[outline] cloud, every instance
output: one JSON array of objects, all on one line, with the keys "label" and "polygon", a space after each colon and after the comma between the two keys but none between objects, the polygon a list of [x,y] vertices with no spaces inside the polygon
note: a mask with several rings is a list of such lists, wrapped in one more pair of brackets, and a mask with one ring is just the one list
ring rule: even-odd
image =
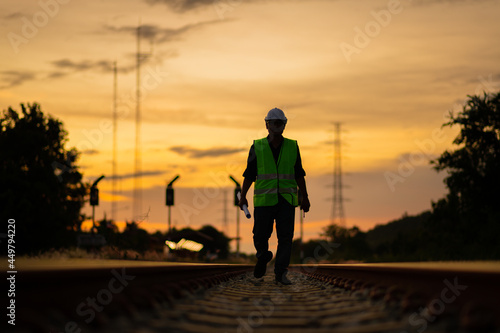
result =
[{"label": "cloud", "polygon": [[14,87],[23,84],[24,82],[32,80],[36,78],[36,74],[32,71],[19,70],[7,70],[3,71],[0,71],[0,89],[4,89]]},{"label": "cloud", "polygon": [[[141,37],[159,43],[169,42],[175,40],[179,40],[182,36],[191,31],[201,27],[217,23],[220,23],[220,21],[206,21],[204,22],[188,24],[178,28],[164,28],[157,25],[152,25],[144,24],[140,26]],[[116,27],[105,25],[104,27],[106,31],[117,33],[137,34],[137,26],[128,26]]]},{"label": "cloud", "polygon": [[423,6],[437,4],[449,4],[454,5],[468,2],[469,3],[479,2],[496,1],[494,0],[445,0],[414,0],[413,2],[412,0],[412,5],[417,6]]},{"label": "cloud", "polygon": [[[49,62],[55,68],[43,77],[46,79],[55,79],[64,77],[73,72],[92,70],[98,71],[102,73],[111,73],[113,70],[113,62],[106,60],[87,60],[75,61],[68,59],[60,59]],[[0,89],[10,88],[24,84],[26,82],[34,80],[38,77],[36,72],[27,70],[5,70],[0,72]],[[136,63],[124,66],[118,66],[118,72],[126,74],[135,70],[136,66],[135,64]]]},{"label": "cloud", "polygon": [[171,151],[175,152],[181,155],[185,155],[191,158],[195,158],[195,159],[207,157],[218,157],[222,156],[231,155],[245,150],[240,148],[221,147],[211,148],[203,150],[204,149],[199,149],[183,146],[175,146],[170,148],[170,152]]},{"label": "cloud", "polygon": [[[55,68],[45,76],[45,79],[54,79],[66,77],[73,72],[88,71],[90,70],[102,73],[112,73],[114,66],[113,61],[109,60],[91,60],[87,59],[76,61],[67,58],[63,58],[49,62]],[[181,38],[185,34],[195,29],[215,23],[220,23],[220,21],[208,21],[191,24],[188,24],[176,29],[168,28],[162,28],[156,25],[141,25],[141,35],[145,38],[155,42],[162,43]],[[36,79],[36,73],[32,71],[5,70],[0,72],[0,89],[4,89],[14,87],[22,84],[28,81]],[[160,64],[164,59],[177,57],[180,54],[175,50],[165,50],[150,56],[144,56],[141,62],[144,64]],[[119,73],[126,74],[136,70],[135,53],[128,56],[128,64],[118,64],[117,70]],[[126,26],[120,27],[104,26],[107,31],[122,33],[136,33],[137,26]],[[21,13],[15,13],[3,17],[10,19],[20,16]]]},{"label": "cloud", "polygon": [[189,11],[193,9],[205,6],[213,5],[218,0],[145,0],[145,2],[151,5],[162,4],[166,5],[170,8],[176,12],[180,12],[181,13]]},{"label": "cloud", "polygon": [[21,12],[14,12],[14,13],[2,16],[3,20],[10,20],[19,19],[25,16],[27,16]]},{"label": "cloud", "polygon": [[[106,178],[104,179],[110,180],[115,179],[122,180],[127,179],[131,179],[135,178],[139,175],[142,177],[158,176],[163,174],[167,171],[161,170],[152,170],[148,171],[144,171],[139,174],[133,173],[124,174],[118,175],[114,177],[110,175],[111,176],[106,176]],[[97,176],[94,177],[89,177],[93,179],[99,177]]]},{"label": "cloud", "polygon": [[[64,77],[74,72],[94,70],[104,73],[109,73],[113,71],[113,62],[106,60],[88,60],[74,61],[67,59],[60,59],[49,62],[55,68],[43,77],[46,79],[56,79]],[[36,72],[25,70],[6,70],[4,71],[0,71],[0,89],[5,89],[14,87],[36,79],[40,77]],[[126,66],[118,66],[118,72],[125,74],[135,70],[135,64],[131,64]]]},{"label": "cloud", "polygon": [[87,155],[96,155],[100,153],[98,150],[94,149],[89,149],[82,151],[82,154]]},{"label": "cloud", "polygon": [[[85,60],[75,61],[65,58],[52,61],[50,63],[55,69],[48,74],[46,78],[52,79],[53,78],[60,78],[68,75],[72,72],[89,71],[96,71],[102,73],[112,73],[114,69],[114,63],[110,60]],[[163,59],[177,56],[177,52],[169,51],[167,52],[163,52],[156,56],[146,57],[142,60],[142,64],[160,64]],[[126,74],[136,70],[135,58],[130,63],[125,65],[117,64],[117,73]]]},{"label": "cloud", "polygon": [[58,68],[65,69],[71,69],[79,71],[83,70],[94,69],[98,69],[105,72],[112,71],[113,69],[113,61],[107,61],[103,60],[97,61],[84,60],[79,62],[75,62],[71,60],[67,59],[56,60],[51,62],[51,64]]},{"label": "cloud", "polygon": [[47,76],[48,79],[55,79],[63,77],[68,75],[68,73],[67,72],[59,71],[51,71]]},{"label": "cloud", "polygon": [[[108,73],[113,71],[113,62],[106,60],[96,60],[98,61],[88,60],[75,61],[68,59],[60,59],[49,62],[51,65],[56,68],[47,74],[46,79],[56,79],[61,78],[67,76],[73,72],[76,72],[90,70],[96,70],[102,73]],[[131,68],[123,68],[118,71],[126,73],[133,69]]]},{"label": "cloud", "polygon": [[[88,71],[96,71],[102,73],[112,73],[114,68],[113,60],[83,60],[75,61],[65,58],[51,61],[50,63],[54,69],[48,72],[43,78],[46,79],[57,79],[65,77],[75,72]],[[4,89],[14,87],[37,78],[36,72],[23,70],[6,70],[0,72],[0,89]],[[145,64],[160,65],[164,59],[178,57],[178,52],[171,50],[167,50],[143,59],[141,63]],[[136,70],[135,57],[135,53],[130,59],[129,64],[117,64],[117,72],[123,74],[127,74]]]},{"label": "cloud", "polygon": [[[59,59],[51,62],[51,64],[58,69],[52,72],[47,76],[50,78],[54,78],[63,76],[69,74],[63,70],[81,71],[92,70],[96,70],[103,73],[108,73],[113,72],[114,65],[112,60],[87,60],[75,61],[68,59]],[[135,64],[131,64],[124,66],[117,66],[118,72],[123,73],[128,73],[135,70]]]},{"label": "cloud", "polygon": [[[268,0],[144,0],[148,5],[164,4],[175,12],[180,13],[184,13],[196,9],[204,7],[212,7],[216,9],[226,10],[231,10],[243,3],[256,3],[260,2],[269,3],[273,1]],[[333,1],[331,0],[323,0],[326,1]],[[273,0],[276,2],[279,0]],[[299,0],[294,0],[297,2]]]}]

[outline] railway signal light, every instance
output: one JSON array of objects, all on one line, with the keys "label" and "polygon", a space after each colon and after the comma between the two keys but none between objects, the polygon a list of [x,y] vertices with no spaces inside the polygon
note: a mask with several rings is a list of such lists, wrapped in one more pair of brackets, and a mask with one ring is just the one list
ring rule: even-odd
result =
[{"label": "railway signal light", "polygon": [[97,187],[91,187],[90,192],[90,205],[93,206],[98,206],[99,204],[99,191]]},{"label": "railway signal light", "polygon": [[173,184],[180,176],[181,175],[176,175],[168,184],[166,190],[166,206],[173,206],[174,204],[174,193]]},{"label": "railway signal light", "polygon": [[98,206],[99,204],[99,191],[97,187],[98,182],[102,180],[105,176],[103,175],[94,181],[95,182],[91,185],[90,192],[90,205],[93,206]]},{"label": "railway signal light", "polygon": [[102,175],[97,179],[95,180],[90,189],[90,204],[92,207],[92,233],[93,235],[95,228],[96,230],[95,223],[95,206],[99,205],[99,191],[97,187],[98,182],[102,180],[102,179],[106,176]]},{"label": "railway signal light", "polygon": [[241,188],[240,187],[236,187],[234,191],[234,205],[237,206],[239,205],[239,200],[238,195],[241,191]]},{"label": "railway signal light", "polygon": [[166,192],[166,206],[173,206],[174,204],[174,189],[171,187],[167,187]]},{"label": "railway signal light", "polygon": [[168,208],[168,216],[169,234],[169,236],[172,229],[171,228],[171,208],[174,204],[174,193],[173,184],[180,176],[181,175],[176,175],[168,184],[166,190],[166,205]]},{"label": "railway signal light", "polygon": [[234,205],[237,206],[239,205],[239,202],[238,193],[241,192],[241,187],[238,181],[235,180],[234,177],[230,176],[229,177],[236,185],[236,186],[234,190]]}]

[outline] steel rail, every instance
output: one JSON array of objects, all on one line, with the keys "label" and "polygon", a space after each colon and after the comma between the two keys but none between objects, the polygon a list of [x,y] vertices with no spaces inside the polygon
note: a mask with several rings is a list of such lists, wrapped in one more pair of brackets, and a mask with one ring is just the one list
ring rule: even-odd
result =
[{"label": "steel rail", "polygon": [[53,327],[53,317],[66,318],[66,331],[78,332],[77,322],[84,322],[98,326],[104,322],[107,315],[121,313],[131,315],[138,310],[148,310],[163,302],[170,302],[201,289],[202,290],[252,270],[254,266],[246,265],[212,264],[154,265],[148,266],[131,264],[125,261],[122,267],[115,265],[110,267],[37,269],[19,271],[17,276],[16,295],[17,329],[24,329],[29,332],[59,332],[61,327]]},{"label": "steel rail", "polygon": [[466,263],[455,263],[451,265],[446,263],[406,263],[404,264],[347,264],[325,265],[292,265],[291,270],[331,284],[337,287],[367,295],[373,300],[381,300],[400,309],[404,313],[413,313],[425,315],[433,321],[443,317],[455,316],[463,329],[476,332],[500,329],[500,266],[496,265],[496,269],[486,269],[468,268]]}]

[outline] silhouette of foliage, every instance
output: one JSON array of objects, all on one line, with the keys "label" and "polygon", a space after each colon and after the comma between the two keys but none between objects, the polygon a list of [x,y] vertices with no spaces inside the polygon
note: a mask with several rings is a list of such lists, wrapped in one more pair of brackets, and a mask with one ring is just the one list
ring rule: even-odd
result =
[{"label": "silhouette of foliage", "polygon": [[209,252],[213,254],[216,253],[219,259],[226,259],[228,256],[230,251],[229,244],[229,239],[224,233],[219,231],[211,225],[206,225],[199,229],[199,233],[200,232],[212,238],[212,241],[204,243],[204,248],[200,252],[200,256],[206,256]]},{"label": "silhouette of foliage", "polygon": [[150,243],[150,237],[149,233],[145,230],[139,227],[139,223],[132,221],[126,223],[125,228],[118,239],[118,243],[120,248],[127,249],[133,249],[137,251],[142,252],[149,249]]},{"label": "silhouette of foliage", "polygon": [[366,233],[360,231],[358,227],[355,226],[349,229],[338,225],[333,224],[326,227],[322,235],[331,243],[336,243],[340,245],[331,255],[331,259],[335,261],[348,260],[365,260],[372,255],[366,241]]},{"label": "silhouette of foliage", "polygon": [[435,244],[439,243],[442,250],[443,259],[481,259],[500,258],[500,248],[498,244],[498,235],[500,231],[500,207],[498,203],[498,192],[500,185],[500,93],[492,94],[483,93],[483,96],[470,96],[461,112],[456,115],[450,113],[450,121],[442,126],[460,126],[460,132],[453,142],[458,148],[453,151],[446,151],[437,159],[433,162],[437,171],[446,171],[449,175],[444,179],[449,191],[446,197],[433,204],[433,215],[429,222],[429,226]]},{"label": "silhouette of foliage", "polygon": [[10,107],[2,112],[0,120],[0,208],[2,219],[12,218],[16,220],[16,251],[20,254],[67,246],[75,243],[75,236],[81,225],[80,210],[84,202],[86,187],[82,182],[82,176],[76,164],[78,153],[75,149],[66,149],[67,135],[62,123],[49,115],[45,115],[37,103],[27,105],[21,104],[21,112],[16,111]]},{"label": "silhouette of foliage", "polygon": [[376,225],[374,228],[367,232],[366,239],[370,247],[374,249],[386,247],[393,242],[399,237],[405,237],[419,232],[422,227],[424,222],[430,217],[430,211],[426,211],[415,216],[411,216],[406,213],[400,218],[389,222],[385,224]]},{"label": "silhouette of foliage", "polygon": [[453,143],[461,147],[453,151],[445,151],[434,163],[437,171],[446,170],[449,175],[445,180],[447,186],[452,194],[458,196],[460,209],[464,212],[477,211],[487,215],[498,206],[498,196],[492,195],[498,191],[500,183],[500,93],[494,95],[470,96],[462,112],[457,115],[450,114],[450,121],[442,126],[451,126],[458,125],[462,128]]},{"label": "silhouette of foliage", "polygon": [[[330,225],[323,229],[322,239],[310,240],[302,245],[305,261],[313,259],[313,262],[320,262],[324,260],[331,262],[341,262],[350,261],[371,262],[418,261],[427,260],[426,248],[421,246],[426,241],[422,235],[424,231],[424,226],[432,213],[427,211],[412,217],[405,213],[402,217],[386,224],[381,224],[366,232],[361,231],[357,227],[347,228],[337,225]],[[294,263],[302,263],[299,259],[300,251],[300,243],[298,239],[294,244],[292,259]]]},{"label": "silhouette of foliage", "polygon": [[[300,239],[295,239],[292,244],[292,248],[291,263],[296,264],[313,264],[320,263],[324,261],[329,262],[335,259],[333,256],[337,249],[337,245],[330,246],[326,240],[322,239],[312,239],[307,241],[300,245]],[[301,251],[303,255],[303,258],[301,258]]]},{"label": "silhouette of foliage", "polygon": [[422,252],[421,244],[425,242],[425,238],[422,237],[424,226],[431,214],[430,210],[413,216],[406,213],[400,218],[383,225],[377,225],[366,233],[366,240],[368,245],[372,252],[371,261],[415,261],[426,260],[426,254]]}]

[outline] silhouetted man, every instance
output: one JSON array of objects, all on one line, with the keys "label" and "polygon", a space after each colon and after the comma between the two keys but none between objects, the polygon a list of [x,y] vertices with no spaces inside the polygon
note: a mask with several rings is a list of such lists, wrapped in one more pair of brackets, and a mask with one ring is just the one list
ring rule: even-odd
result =
[{"label": "silhouetted man", "polygon": [[259,279],[265,275],[267,264],[272,259],[273,255],[269,248],[269,239],[272,233],[275,220],[278,242],[274,272],[276,283],[281,283],[287,285],[292,284],[287,277],[287,270],[289,266],[294,229],[295,208],[298,204],[297,186],[299,188],[302,196],[301,209],[308,213],[310,206],[305,181],[305,172],[302,166],[299,148],[296,141],[285,138],[282,135],[287,122],[284,112],[276,107],[268,112],[265,121],[269,134],[266,138],[255,140],[250,150],[247,163],[247,167],[243,175],[244,179],[239,206],[248,205],[246,195],[253,182],[255,182],[253,202],[254,206],[254,217],[253,238],[256,251],[257,263],[254,270],[254,276]]}]

